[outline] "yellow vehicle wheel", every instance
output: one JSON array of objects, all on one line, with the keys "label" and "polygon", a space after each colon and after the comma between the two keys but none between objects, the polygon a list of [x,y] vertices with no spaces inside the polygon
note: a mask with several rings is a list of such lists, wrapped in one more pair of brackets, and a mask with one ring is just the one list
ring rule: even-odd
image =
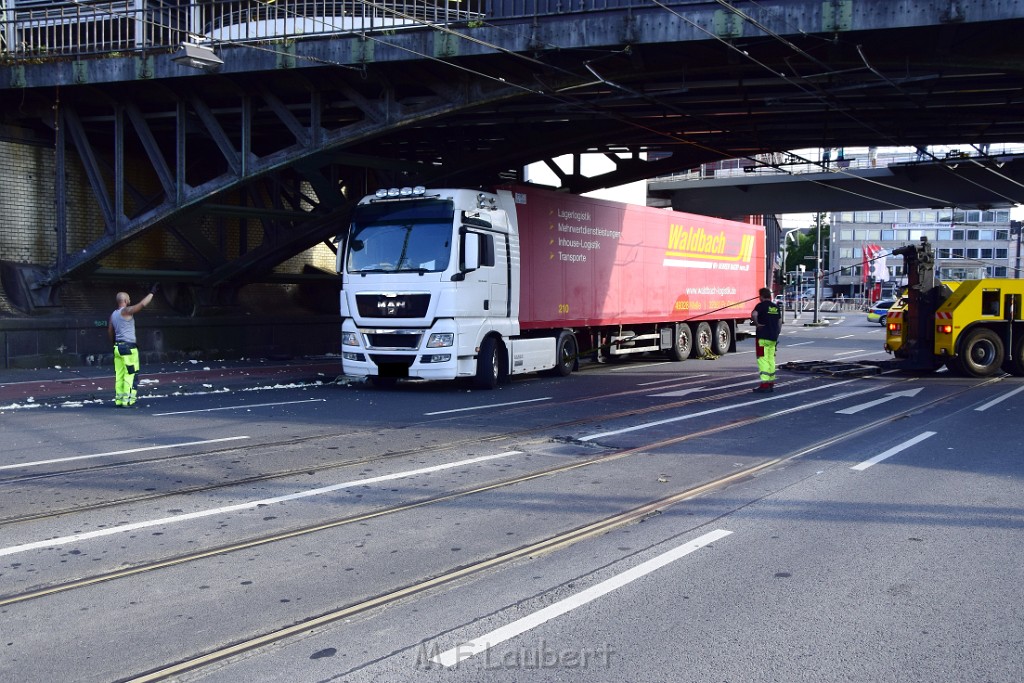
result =
[{"label": "yellow vehicle wheel", "polygon": [[1004,347],[1002,341],[994,331],[986,328],[979,328],[968,333],[962,342],[960,352],[957,358],[960,370],[967,375],[977,377],[988,377],[1001,370],[1004,358]]}]

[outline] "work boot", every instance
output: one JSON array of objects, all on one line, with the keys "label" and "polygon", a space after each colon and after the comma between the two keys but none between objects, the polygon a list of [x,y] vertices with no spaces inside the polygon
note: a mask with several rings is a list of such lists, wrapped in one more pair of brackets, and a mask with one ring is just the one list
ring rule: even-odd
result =
[{"label": "work boot", "polygon": [[767,383],[762,382],[760,385],[752,390],[755,393],[773,393],[773,384]]}]

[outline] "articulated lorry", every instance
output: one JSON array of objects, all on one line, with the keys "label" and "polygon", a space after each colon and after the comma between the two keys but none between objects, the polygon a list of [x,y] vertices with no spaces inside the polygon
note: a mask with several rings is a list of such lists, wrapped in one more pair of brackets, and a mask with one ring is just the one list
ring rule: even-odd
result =
[{"label": "articulated lorry", "polygon": [[748,318],[759,288],[765,286],[764,231],[761,226],[570,195],[524,185],[509,185],[492,191],[410,188],[383,190],[358,202],[337,258],[341,277],[342,361],[344,372],[386,386],[401,378],[442,379],[470,378],[479,388],[491,388],[517,374],[545,371],[565,377],[578,368],[580,356],[613,359],[636,353],[660,352],[679,362],[693,355],[722,354],[735,350],[737,324]]},{"label": "articulated lorry", "polygon": [[893,250],[893,254],[904,257],[908,279],[906,292],[887,314],[885,350],[893,354],[901,368],[914,371],[933,371],[945,365],[952,373],[985,378],[1001,371],[1024,377],[1024,324],[1022,304],[1024,281],[1016,279],[990,278],[944,283],[937,278],[933,249],[923,237],[921,243]]}]

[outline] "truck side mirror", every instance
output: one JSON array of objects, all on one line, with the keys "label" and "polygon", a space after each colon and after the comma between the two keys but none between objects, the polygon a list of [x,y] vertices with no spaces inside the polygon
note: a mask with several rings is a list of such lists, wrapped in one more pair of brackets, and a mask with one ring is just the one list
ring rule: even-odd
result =
[{"label": "truck side mirror", "polygon": [[462,235],[462,266],[459,272],[453,275],[452,280],[463,280],[466,273],[475,270],[479,268],[480,243],[480,235],[476,233],[467,232]]},{"label": "truck side mirror", "polygon": [[475,270],[479,268],[480,240],[480,235],[476,233],[466,233],[464,238],[463,257],[465,271]]},{"label": "truck side mirror", "polygon": [[336,260],[336,273],[341,274],[344,269],[344,264],[346,252],[346,245],[344,239],[339,236],[334,241],[337,246],[337,249],[335,254]]}]

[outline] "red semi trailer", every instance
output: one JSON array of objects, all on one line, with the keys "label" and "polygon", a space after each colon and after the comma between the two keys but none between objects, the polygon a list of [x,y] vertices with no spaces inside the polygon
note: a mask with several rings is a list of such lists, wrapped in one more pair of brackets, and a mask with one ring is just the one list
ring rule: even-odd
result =
[{"label": "red semi trailer", "polygon": [[758,289],[765,284],[764,232],[762,226],[571,195],[525,185],[510,185],[488,192],[460,189],[382,191],[359,202],[337,266],[342,278],[341,300],[343,360],[345,372],[387,384],[402,376],[435,379],[474,378],[480,387],[491,387],[515,374],[548,370],[560,375],[570,375],[581,355],[597,354],[614,357],[660,350],[674,360],[711,353],[721,355],[735,349],[736,324],[748,318]]}]

